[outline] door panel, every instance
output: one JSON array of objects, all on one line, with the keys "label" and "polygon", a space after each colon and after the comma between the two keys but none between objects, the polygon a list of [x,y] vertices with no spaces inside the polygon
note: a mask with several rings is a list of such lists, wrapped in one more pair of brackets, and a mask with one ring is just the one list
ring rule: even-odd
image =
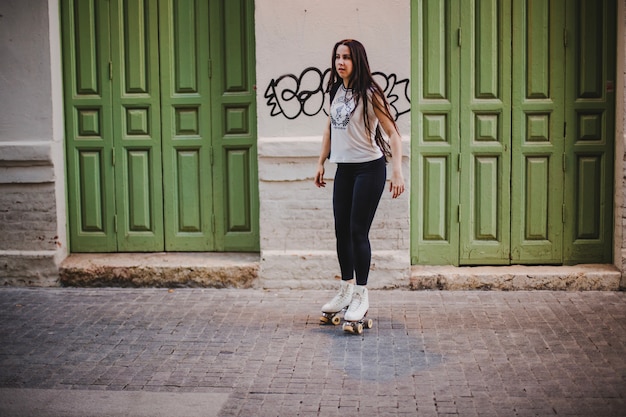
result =
[{"label": "door panel", "polygon": [[202,205],[200,200],[202,195],[201,188],[200,162],[199,153],[193,150],[189,151],[181,150],[176,153],[177,156],[175,168],[176,200],[175,198],[177,212],[174,218],[178,218],[177,227],[177,234],[181,235],[188,234],[198,233],[202,231]]},{"label": "door panel", "polygon": [[250,180],[249,165],[249,152],[246,150],[235,150],[227,152],[228,158],[226,162],[226,168],[228,183],[227,190],[239,190],[236,192],[228,192],[228,197],[227,230],[235,232],[240,231],[245,232],[251,230],[250,218],[251,218],[250,208],[251,206],[248,189]]},{"label": "door panel", "polygon": [[146,185],[151,183],[150,176],[150,157],[148,152],[139,150],[128,152],[128,164],[127,171],[128,175],[129,199],[129,217],[128,222],[130,231],[150,231],[152,227],[150,194],[149,189]]},{"label": "door panel", "polygon": [[254,16],[253,0],[223,0],[210,3],[210,26],[222,28],[223,37],[213,36],[211,43],[211,55],[221,58],[213,63],[212,92],[213,102],[217,107],[212,118],[215,156],[213,181],[216,224],[216,247],[220,250],[259,251],[258,198],[258,175],[256,167],[257,156],[256,137],[256,125],[254,117],[256,113],[254,55],[254,33],[251,29]]},{"label": "door panel", "polygon": [[561,0],[520,0],[514,3],[513,18],[513,49],[512,112],[513,124],[512,137],[511,236],[511,259],[513,263],[562,263],[563,152],[564,148],[563,128],[564,124],[564,69],[565,60],[563,40],[565,2]]},{"label": "door panel", "polygon": [[436,241],[443,241],[447,240],[448,232],[448,218],[450,217],[445,215],[449,210],[447,206],[449,199],[447,183],[450,176],[447,173],[449,164],[447,158],[443,157],[429,156],[425,156],[422,163],[424,167],[423,174],[423,186],[425,199],[425,203],[423,207],[424,213],[423,235],[425,240]]},{"label": "door panel", "polygon": [[615,69],[615,42],[617,6],[614,0],[591,1],[579,0],[568,3],[567,23],[568,29],[567,61],[568,61],[566,107],[572,110],[567,114],[566,158],[568,173],[565,184],[565,229],[564,262],[569,264],[592,262],[612,262],[613,198],[615,99],[614,91]]},{"label": "door panel", "polygon": [[158,10],[154,1],[146,0],[111,0],[112,92],[113,124],[114,128],[117,222],[118,251],[162,251],[164,247],[161,166],[161,134],[158,50]]},{"label": "door panel", "polygon": [[101,161],[101,152],[93,151],[82,151],[77,154],[79,159],[80,191],[81,198],[80,201],[81,222],[82,230],[86,232],[102,232],[104,229],[104,222],[103,213],[106,208],[105,203],[102,199],[103,195],[102,173],[103,169]]},{"label": "door panel", "polygon": [[163,168],[164,178],[166,245],[167,251],[180,251],[193,250],[206,251],[215,249],[212,220],[213,207],[212,194],[212,121],[209,44],[209,7],[207,1],[191,0],[181,1],[161,0],[160,40],[162,77]]},{"label": "door panel", "polygon": [[66,146],[68,178],[68,193],[71,197],[68,202],[70,229],[70,250],[76,252],[111,251],[117,247],[114,222],[115,206],[113,160],[113,143],[111,113],[111,89],[109,81],[109,30],[109,1],[87,1],[68,0],[62,3],[61,11],[63,35],[64,85],[66,125]]},{"label": "door panel", "polygon": [[474,0],[461,2],[461,69],[460,73],[461,87],[460,124],[461,133],[460,244],[460,264],[507,264],[509,260],[510,237],[509,233],[510,189],[511,114],[509,85],[511,68],[510,53],[511,36],[510,29],[510,8],[508,0]]}]

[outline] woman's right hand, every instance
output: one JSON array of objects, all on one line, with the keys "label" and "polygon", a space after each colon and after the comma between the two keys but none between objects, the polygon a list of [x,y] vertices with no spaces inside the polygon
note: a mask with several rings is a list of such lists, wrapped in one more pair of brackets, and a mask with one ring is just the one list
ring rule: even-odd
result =
[{"label": "woman's right hand", "polygon": [[324,175],[325,171],[324,166],[323,164],[319,164],[316,172],[314,181],[316,186],[319,188],[321,187],[325,187],[326,183],[324,180]]},{"label": "woman's right hand", "polygon": [[329,158],[331,145],[330,140],[330,134],[331,124],[330,117],[328,117],[326,123],[324,131],[322,138],[322,146],[319,159],[318,160],[317,171],[315,175],[314,182],[318,188],[325,187],[326,183],[324,180],[324,175],[325,171],[324,166],[325,161]]}]

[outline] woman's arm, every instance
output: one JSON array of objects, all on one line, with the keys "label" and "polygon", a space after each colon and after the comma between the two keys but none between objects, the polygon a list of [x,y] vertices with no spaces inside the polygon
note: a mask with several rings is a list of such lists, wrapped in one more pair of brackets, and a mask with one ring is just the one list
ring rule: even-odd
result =
[{"label": "woman's arm", "polygon": [[[396,198],[404,192],[405,186],[402,171],[402,139],[393,120],[382,110],[385,103],[378,102],[374,106],[375,113],[379,120],[381,126],[389,138],[392,156],[392,173],[390,187],[390,191],[392,194],[392,198]],[[377,101],[381,99],[376,95],[374,95]]]},{"label": "woman's arm", "polygon": [[320,155],[318,160],[317,169],[314,180],[315,184],[318,188],[321,187],[325,187],[324,174],[325,173],[324,164],[330,153],[330,117],[328,117],[326,125],[323,134]]}]

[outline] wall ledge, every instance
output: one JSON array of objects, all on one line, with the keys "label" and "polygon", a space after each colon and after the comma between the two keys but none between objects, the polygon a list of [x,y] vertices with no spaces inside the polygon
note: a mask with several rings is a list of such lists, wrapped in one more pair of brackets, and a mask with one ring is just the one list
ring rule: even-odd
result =
[{"label": "wall ledge", "polygon": [[14,142],[0,142],[0,184],[50,183],[55,181],[54,165],[52,148],[53,142],[37,141],[33,141]]}]

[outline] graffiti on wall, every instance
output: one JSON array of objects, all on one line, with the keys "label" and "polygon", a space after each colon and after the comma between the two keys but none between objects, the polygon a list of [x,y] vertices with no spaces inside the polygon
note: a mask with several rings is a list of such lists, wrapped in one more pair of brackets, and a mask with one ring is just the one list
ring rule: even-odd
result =
[{"label": "graffiti on wall", "polygon": [[[301,116],[314,116],[322,112],[327,113],[329,96],[325,91],[331,69],[322,70],[314,67],[308,67],[298,76],[294,74],[287,74],[271,80],[264,94],[267,104],[271,109],[271,116],[275,117],[281,115],[292,121]],[[404,79],[399,80],[396,74],[387,74],[380,72],[373,72],[374,78],[384,91],[396,120],[403,115],[410,112],[409,79]]]}]

